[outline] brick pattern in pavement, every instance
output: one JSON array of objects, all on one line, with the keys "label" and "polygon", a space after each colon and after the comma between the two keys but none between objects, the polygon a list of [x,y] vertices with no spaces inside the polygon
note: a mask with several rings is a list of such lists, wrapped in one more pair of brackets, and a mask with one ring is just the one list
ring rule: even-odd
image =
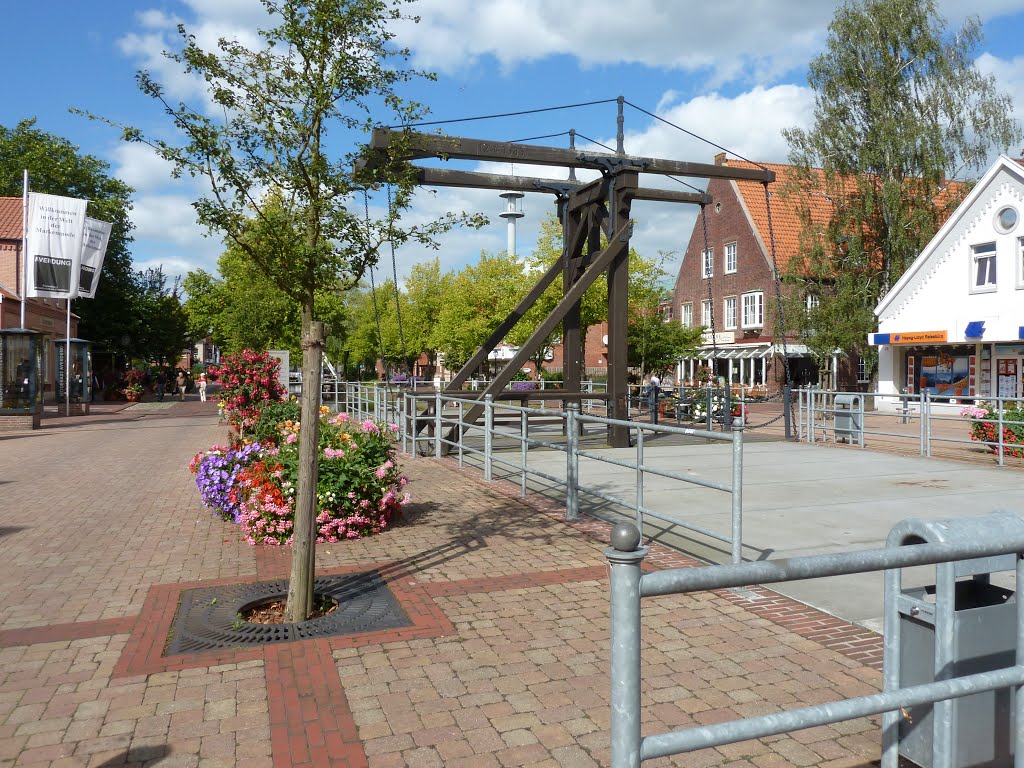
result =
[{"label": "brick pattern in pavement", "polygon": [[[599,766],[608,764],[608,633],[606,523],[588,519],[569,527],[551,502],[519,499],[513,484],[487,483],[446,461],[406,461],[415,500],[404,525],[374,538],[318,548],[318,571],[379,569],[414,622],[412,628],[222,652],[163,657],[163,641],[182,588],[287,575],[288,551],[246,546],[236,529],[203,509],[186,467],[193,453],[225,438],[211,405],[190,401],[163,411],[122,411],[44,421],[44,430],[0,438],[5,506],[0,513],[0,600],[0,766],[111,766],[127,763],[175,766]],[[644,602],[644,733],[872,692],[878,688],[877,636],[762,588],[654,598]],[[651,762],[655,765],[722,766],[867,766],[878,756],[878,719],[868,718]],[[649,567],[692,567],[690,558],[654,546]]]}]

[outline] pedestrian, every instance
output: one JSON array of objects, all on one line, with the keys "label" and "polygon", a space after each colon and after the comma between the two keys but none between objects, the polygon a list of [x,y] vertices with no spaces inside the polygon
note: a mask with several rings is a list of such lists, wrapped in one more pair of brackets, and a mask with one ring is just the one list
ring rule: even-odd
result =
[{"label": "pedestrian", "polygon": [[157,400],[162,402],[166,391],[167,379],[167,373],[165,369],[161,367],[159,370],[156,381]]},{"label": "pedestrian", "polygon": [[652,399],[657,400],[660,389],[661,383],[660,379],[656,373],[652,373],[650,377],[650,383],[651,393]]},{"label": "pedestrian", "polygon": [[198,379],[198,386],[200,398],[202,402],[206,402],[207,398],[206,396],[207,388],[207,381],[205,372],[200,372]]},{"label": "pedestrian", "polygon": [[179,393],[180,400],[184,402],[187,383],[186,375],[184,371],[179,369],[176,379],[176,387]]}]

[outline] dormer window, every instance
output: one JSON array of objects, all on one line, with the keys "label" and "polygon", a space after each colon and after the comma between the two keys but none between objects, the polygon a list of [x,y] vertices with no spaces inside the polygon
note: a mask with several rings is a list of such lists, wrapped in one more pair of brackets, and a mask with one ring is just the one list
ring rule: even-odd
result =
[{"label": "dormer window", "polygon": [[996,246],[995,242],[972,246],[972,292],[986,292],[995,291],[997,286],[996,261]]}]

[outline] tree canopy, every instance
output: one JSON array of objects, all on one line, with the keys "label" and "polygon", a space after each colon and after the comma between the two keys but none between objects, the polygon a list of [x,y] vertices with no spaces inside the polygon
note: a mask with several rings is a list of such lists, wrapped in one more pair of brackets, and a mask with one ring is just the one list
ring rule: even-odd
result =
[{"label": "tree canopy", "polygon": [[[875,329],[873,309],[916,257],[967,190],[948,182],[984,168],[995,150],[1005,149],[1021,137],[1008,96],[998,91],[993,76],[981,74],[974,62],[974,51],[981,39],[980,22],[972,16],[955,35],[949,35],[933,0],[850,0],[838,9],[830,25],[826,50],[811,62],[808,79],[815,92],[814,124],[810,130],[795,128],[785,131],[791,161],[798,169],[797,183],[786,193],[799,200],[805,224],[800,257],[791,261],[787,279],[799,288],[789,315],[815,354],[825,358],[838,349],[864,350],[868,333]],[[809,200],[823,194],[834,204],[834,214],[826,226],[812,226]],[[809,294],[818,298],[817,306],[805,311],[802,299]]]},{"label": "tree canopy", "polygon": [[[401,0],[261,0],[268,24],[259,30],[259,44],[250,47],[236,39],[220,38],[214,50],[204,50],[183,25],[179,25],[180,47],[163,55],[205,84],[206,100],[199,106],[172,102],[162,84],[144,70],[136,77],[141,90],[159,103],[178,133],[177,140],[167,140],[121,125],[124,140],[148,144],[179,173],[205,179],[209,191],[193,203],[199,222],[220,233],[301,309],[304,386],[318,392],[325,330],[316,316],[317,290],[355,286],[386,240],[398,244],[412,240],[433,246],[432,236],[466,218],[453,214],[412,227],[398,227],[397,216],[408,204],[414,183],[409,167],[385,162],[371,179],[354,171],[361,143],[385,114],[393,125],[414,122],[424,111],[420,105],[404,100],[398,90],[402,83],[425,74],[405,66],[409,52],[394,45],[393,23],[403,17]],[[304,621],[311,607],[318,449],[315,428],[300,432],[300,465],[288,610],[290,621]],[[359,202],[366,186],[392,184],[392,201],[383,220],[371,219]],[[314,425],[318,416],[316,398],[304,398],[301,422]]]}]

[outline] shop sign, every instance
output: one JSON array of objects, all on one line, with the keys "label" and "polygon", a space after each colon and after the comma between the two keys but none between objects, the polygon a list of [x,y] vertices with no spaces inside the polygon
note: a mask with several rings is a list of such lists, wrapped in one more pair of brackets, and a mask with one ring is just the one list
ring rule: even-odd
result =
[{"label": "shop sign", "polygon": [[908,344],[925,344],[944,343],[948,341],[948,331],[924,331],[922,332],[892,333],[883,334],[879,333],[869,334],[868,339],[869,344],[876,345],[889,344],[893,345]]},{"label": "shop sign", "polygon": [[735,331],[712,333],[707,331],[702,334],[702,343],[705,345],[713,344],[718,345],[731,344],[735,343]]}]

